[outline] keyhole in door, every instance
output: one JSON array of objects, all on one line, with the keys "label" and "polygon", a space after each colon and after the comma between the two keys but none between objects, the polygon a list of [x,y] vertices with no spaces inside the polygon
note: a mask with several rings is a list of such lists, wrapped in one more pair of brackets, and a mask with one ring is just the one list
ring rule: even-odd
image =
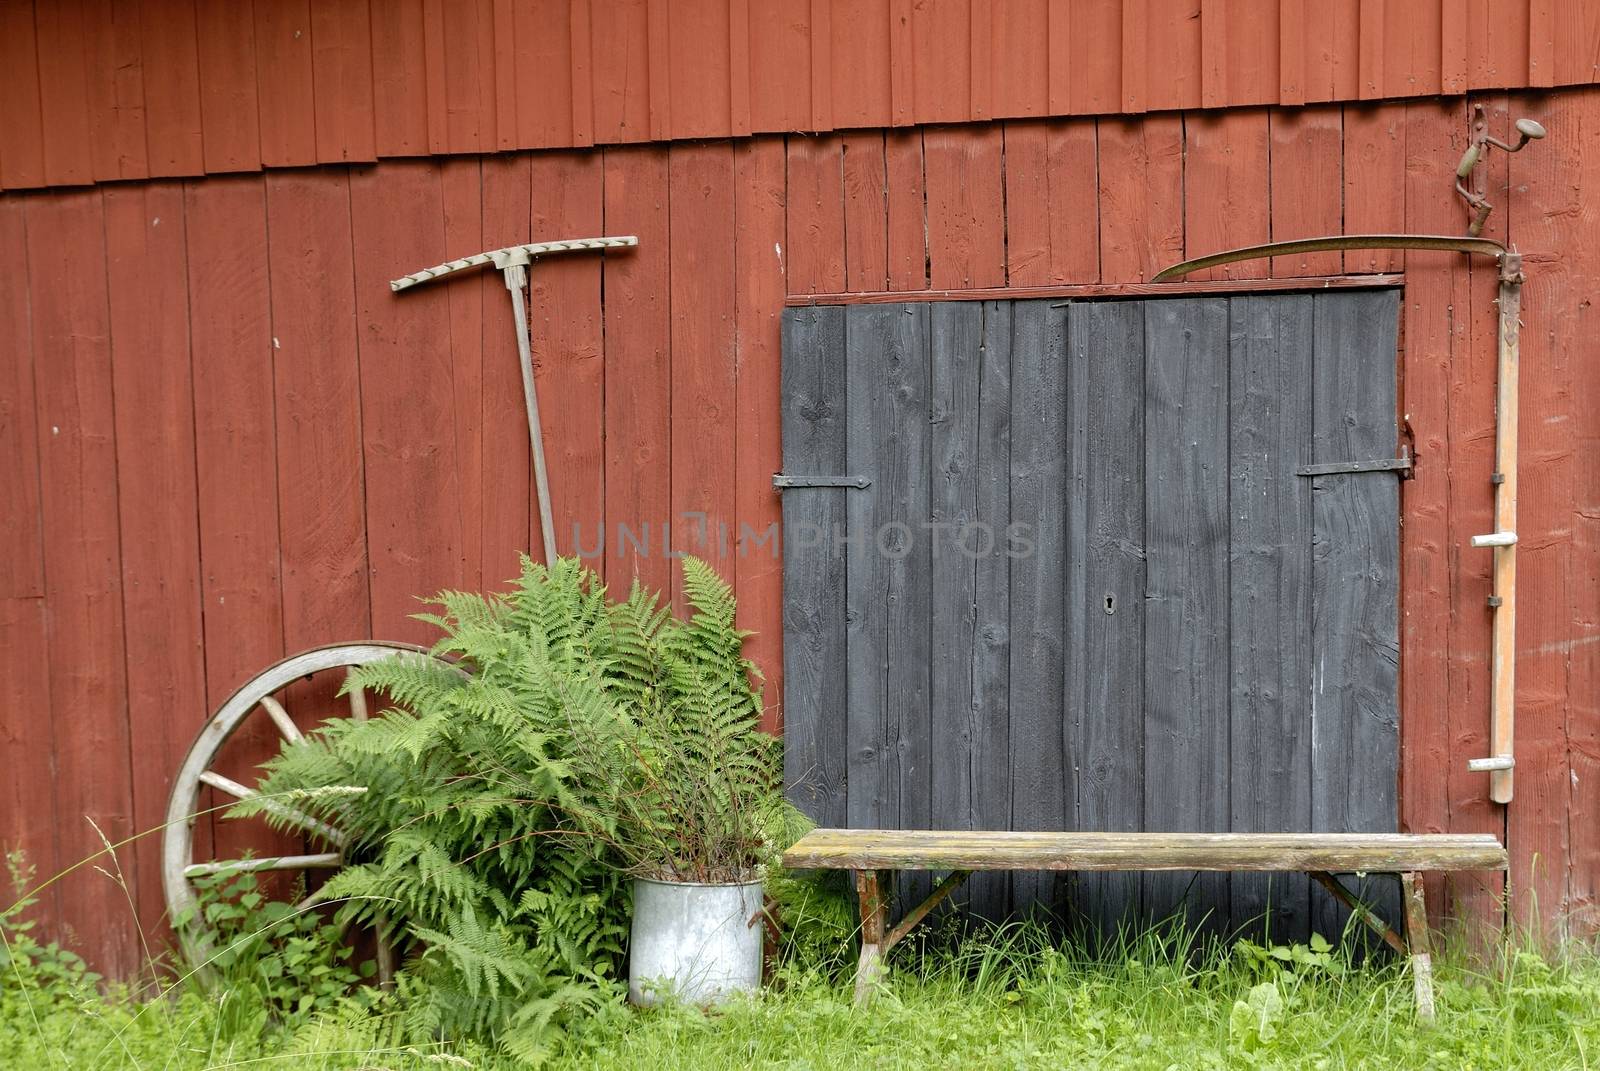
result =
[{"label": "keyhole in door", "polygon": [[1115,613],[1115,595],[1107,594],[1104,600],[1104,610],[1106,614],[1111,615]]}]

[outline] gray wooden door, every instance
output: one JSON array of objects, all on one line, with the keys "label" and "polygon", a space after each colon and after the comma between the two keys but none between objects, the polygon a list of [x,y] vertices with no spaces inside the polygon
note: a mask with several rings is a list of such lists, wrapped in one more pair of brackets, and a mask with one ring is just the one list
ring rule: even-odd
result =
[{"label": "gray wooden door", "polygon": [[[1394,473],[1300,475],[1306,465],[1395,457],[1398,290],[1088,302],[954,302],[799,308],[785,314],[783,357],[784,473],[798,484],[783,491],[786,769],[791,798],[819,824],[863,827],[1132,831],[1393,831],[1397,826],[1398,490]],[[993,915],[1037,901],[1105,923],[1133,911],[1151,920],[1182,908],[1219,926],[1270,914],[1275,935],[1293,936],[1340,925],[1300,875],[992,875],[972,886],[973,905]],[[817,477],[859,477],[867,486],[808,486]]]}]

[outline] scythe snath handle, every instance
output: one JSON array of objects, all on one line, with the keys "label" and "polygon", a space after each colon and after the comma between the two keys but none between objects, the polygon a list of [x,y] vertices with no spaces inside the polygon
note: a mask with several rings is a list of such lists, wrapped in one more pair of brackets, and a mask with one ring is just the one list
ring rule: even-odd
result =
[{"label": "scythe snath handle", "polygon": [[544,558],[547,565],[553,565],[557,556],[549,484],[531,353],[531,343],[523,291],[527,283],[526,269],[535,257],[558,253],[587,252],[637,247],[637,236],[615,236],[520,244],[484,252],[431,267],[391,281],[391,289],[396,292],[463,270],[491,266],[501,271],[512,301],[523,384],[540,519]]}]

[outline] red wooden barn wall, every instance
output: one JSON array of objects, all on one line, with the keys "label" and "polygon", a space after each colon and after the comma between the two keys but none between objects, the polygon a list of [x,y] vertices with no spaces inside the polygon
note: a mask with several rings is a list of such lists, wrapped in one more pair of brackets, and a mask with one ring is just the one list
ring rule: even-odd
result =
[{"label": "red wooden barn wall", "polygon": [[0,59],[8,75],[0,129],[0,189],[417,156],[1012,118],[1396,98],[1594,82],[1600,45],[1600,5],[1549,0],[253,0],[0,0]]},{"label": "red wooden barn wall", "polygon": [[[535,268],[535,330],[562,548],[571,550],[570,523],[659,523],[692,512],[762,531],[778,514],[767,477],[778,468],[778,318],[785,294],[1141,280],[1173,260],[1243,243],[1333,232],[1461,232],[1465,218],[1450,183],[1469,123],[1466,99],[982,124],[341,166],[0,196],[0,355],[0,833],[49,874],[99,847],[91,816],[113,840],[159,823],[171,772],[202,719],[238,682],[288,650],[366,635],[423,640],[413,595],[501,581],[538,537],[506,295],[493,272],[394,296],[386,280],[447,257],[528,238],[636,232],[642,245],[627,256],[555,258]],[[1489,556],[1466,542],[1490,527],[1496,282],[1492,264],[1432,253],[1327,254],[1230,267],[1230,277],[1404,270],[1404,406],[1421,463],[1403,491],[1403,809],[1407,829],[1501,832],[1510,843],[1518,908],[1595,920],[1600,882],[1600,462],[1600,371],[1589,294],[1600,267],[1585,190],[1600,189],[1600,89],[1481,99],[1497,132],[1524,113],[1546,123],[1551,139],[1517,156],[1492,156],[1490,233],[1526,251],[1517,798],[1508,813],[1486,802],[1487,779],[1464,766],[1486,752]],[[161,911],[154,838],[119,856],[129,892],[87,868],[49,890],[48,907],[102,967],[127,974],[138,960],[134,923],[157,929]],[[780,695],[780,573],[769,544],[722,556],[774,696]],[[668,560],[606,550],[607,577],[671,585]],[[1494,886],[1454,881],[1443,909],[1492,917]]]}]

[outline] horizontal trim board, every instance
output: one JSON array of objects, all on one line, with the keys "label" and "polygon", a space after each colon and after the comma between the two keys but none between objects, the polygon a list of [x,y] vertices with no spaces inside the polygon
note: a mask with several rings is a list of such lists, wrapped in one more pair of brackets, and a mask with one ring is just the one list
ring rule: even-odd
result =
[{"label": "horizontal trim board", "polygon": [[1508,853],[1494,836],[1485,834],[1195,833],[1120,833],[816,829],[784,853],[783,865],[793,868],[964,870],[1286,871],[1375,872],[1470,870],[1505,870]]},{"label": "horizontal trim board", "polygon": [[1056,298],[1075,300],[1133,298],[1206,294],[1261,293],[1343,289],[1373,289],[1403,286],[1404,273],[1384,273],[1249,280],[1231,279],[1157,283],[1130,283],[1068,284],[1045,286],[870,292],[850,292],[788,295],[784,303],[789,307],[800,307],[940,301],[1007,301]]}]

